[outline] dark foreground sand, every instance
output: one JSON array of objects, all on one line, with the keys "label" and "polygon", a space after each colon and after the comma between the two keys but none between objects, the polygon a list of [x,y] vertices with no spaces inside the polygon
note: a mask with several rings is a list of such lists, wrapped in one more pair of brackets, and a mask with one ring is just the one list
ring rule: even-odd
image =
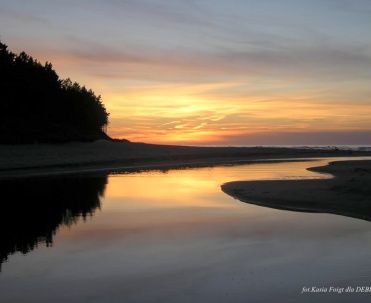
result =
[{"label": "dark foreground sand", "polygon": [[256,147],[204,147],[157,145],[119,141],[100,140],[92,143],[74,143],[55,145],[42,144],[28,145],[0,145],[0,178],[7,178],[78,172],[94,172],[101,171],[109,172],[146,169],[157,169],[190,166],[209,166],[222,163],[245,162],[261,160],[300,158],[359,156],[371,156],[371,151],[352,151],[332,149],[326,150]]},{"label": "dark foreground sand", "polygon": [[309,168],[313,171],[329,174],[329,179],[299,180],[250,181],[232,182],[222,185],[222,190],[226,193],[244,202],[279,209],[308,212],[314,212],[329,213],[358,218],[366,220],[371,220],[371,161],[361,161],[337,161],[329,163],[329,165],[321,167]]}]

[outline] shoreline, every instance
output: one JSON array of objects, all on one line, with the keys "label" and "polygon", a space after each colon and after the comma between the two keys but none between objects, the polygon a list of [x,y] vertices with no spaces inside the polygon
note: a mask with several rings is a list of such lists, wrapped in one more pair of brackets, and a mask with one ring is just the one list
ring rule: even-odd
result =
[{"label": "shoreline", "polygon": [[325,174],[329,174],[329,178],[323,179],[289,180],[238,181],[225,183],[221,187],[222,191],[236,199],[246,203],[277,209],[301,212],[326,213],[339,215],[371,221],[371,203],[370,199],[371,195],[371,160],[362,160],[336,161],[329,162],[326,166],[307,168],[309,170]]},{"label": "shoreline", "polygon": [[189,167],[198,167],[255,162],[260,161],[287,161],[300,158],[305,159],[327,157],[354,157],[371,156],[371,151],[332,150],[279,147],[204,147],[148,144],[144,143],[118,142],[101,140],[91,143],[72,143],[56,145],[41,144],[29,145],[0,145],[0,179],[19,177],[26,177],[51,174],[86,173],[100,172],[133,171]]}]

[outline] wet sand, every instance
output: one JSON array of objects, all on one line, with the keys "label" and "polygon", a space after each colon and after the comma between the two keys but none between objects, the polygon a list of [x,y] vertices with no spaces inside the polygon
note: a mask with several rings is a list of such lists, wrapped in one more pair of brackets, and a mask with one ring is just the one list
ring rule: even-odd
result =
[{"label": "wet sand", "polygon": [[331,213],[371,221],[371,161],[361,160],[357,161],[337,161],[331,162],[326,166],[310,168],[309,170],[327,174],[328,179],[298,180],[245,181],[231,182],[222,185],[222,190],[226,193],[241,201],[262,206],[278,209],[307,212]]},{"label": "wet sand", "polygon": [[225,163],[243,162],[278,159],[331,157],[358,156],[371,156],[371,151],[356,151],[332,149],[328,150],[323,150],[269,147],[203,147],[147,144],[122,141],[99,140],[91,143],[73,143],[54,145],[43,144],[25,145],[0,145],[0,178],[6,178],[76,172],[94,172],[102,171],[109,172],[130,170],[157,169],[190,166],[195,167],[210,166]]}]

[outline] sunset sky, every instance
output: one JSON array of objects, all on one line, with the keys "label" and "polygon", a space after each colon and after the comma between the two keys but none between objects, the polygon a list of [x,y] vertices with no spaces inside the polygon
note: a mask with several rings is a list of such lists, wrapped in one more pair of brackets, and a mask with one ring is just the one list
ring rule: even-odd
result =
[{"label": "sunset sky", "polygon": [[100,95],[110,115],[108,133],[111,137],[151,143],[194,145],[281,145],[295,144],[300,145],[371,144],[371,1],[366,0],[122,0],[0,0],[0,39],[15,53],[23,51],[43,63],[50,61],[60,78],[70,78]]}]

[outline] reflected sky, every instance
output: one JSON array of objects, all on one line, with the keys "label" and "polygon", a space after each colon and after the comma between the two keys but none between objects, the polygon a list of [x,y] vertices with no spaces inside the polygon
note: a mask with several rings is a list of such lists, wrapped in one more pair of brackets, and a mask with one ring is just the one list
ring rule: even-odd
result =
[{"label": "reflected sky", "polygon": [[370,296],[361,294],[301,294],[302,287],[367,286],[371,283],[371,268],[369,261],[371,254],[371,226],[369,222],[334,215],[298,213],[271,209],[239,202],[220,191],[220,185],[226,182],[239,180],[303,177],[319,177],[315,173],[306,171],[305,167],[323,165],[324,161],[302,162],[246,165],[150,172],[109,176],[104,195],[101,199],[101,209],[83,223],[71,226],[61,226],[54,239],[53,247],[42,246],[25,255],[16,252],[4,265],[0,278],[0,291],[4,302],[270,302],[274,297],[276,302],[368,302]]}]

